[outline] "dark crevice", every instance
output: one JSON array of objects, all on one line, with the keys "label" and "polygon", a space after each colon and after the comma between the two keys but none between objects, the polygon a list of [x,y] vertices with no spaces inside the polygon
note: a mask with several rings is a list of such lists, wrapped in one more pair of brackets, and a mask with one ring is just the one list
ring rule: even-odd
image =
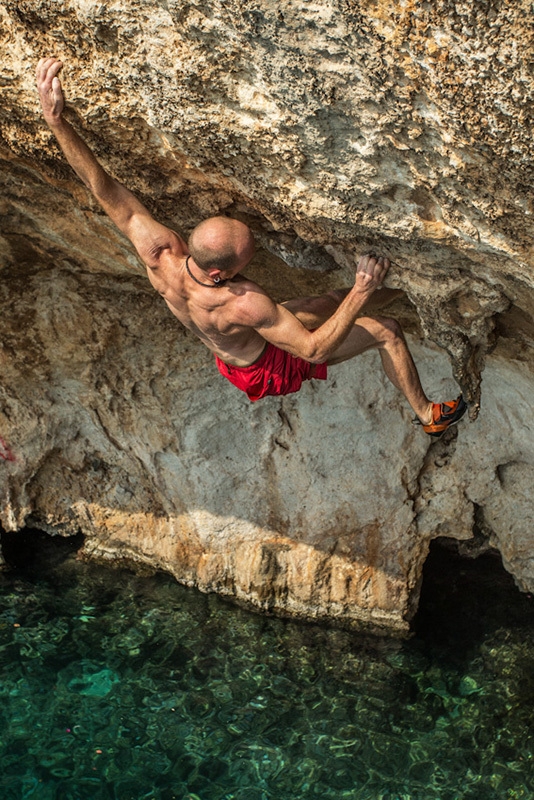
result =
[{"label": "dark crevice", "polygon": [[15,532],[6,532],[0,529],[0,543],[2,554],[7,566],[14,569],[27,569],[31,570],[38,566],[42,565],[44,569],[58,565],[78,552],[84,544],[84,536],[80,533],[73,536],[53,536],[40,530],[31,528],[26,528]]},{"label": "dark crevice", "polygon": [[431,543],[430,551],[424,566],[419,608],[413,620],[412,628],[418,638],[447,652],[454,653],[458,660],[464,660],[488,636],[501,629],[509,629],[527,625],[534,625],[534,600],[531,594],[521,593],[515,584],[512,576],[504,569],[500,554],[495,550],[491,549],[476,557],[464,547],[466,543],[447,538],[441,538]]}]

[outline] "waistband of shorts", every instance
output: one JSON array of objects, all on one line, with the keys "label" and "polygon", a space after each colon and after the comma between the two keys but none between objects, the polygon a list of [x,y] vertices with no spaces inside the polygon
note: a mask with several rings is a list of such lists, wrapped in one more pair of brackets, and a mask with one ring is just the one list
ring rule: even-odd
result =
[{"label": "waistband of shorts", "polygon": [[241,372],[245,372],[256,369],[260,366],[262,361],[267,355],[270,350],[275,346],[268,342],[267,341],[265,345],[259,356],[249,365],[243,366],[241,367],[226,363],[216,355],[215,356],[216,361],[224,365],[227,369],[232,371],[235,370]]}]

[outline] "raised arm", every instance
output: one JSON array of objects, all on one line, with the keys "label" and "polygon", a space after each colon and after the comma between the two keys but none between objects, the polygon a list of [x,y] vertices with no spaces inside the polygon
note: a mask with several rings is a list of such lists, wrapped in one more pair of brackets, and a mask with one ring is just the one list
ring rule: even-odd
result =
[{"label": "raised arm", "polygon": [[360,257],[356,272],[355,284],[345,295],[332,315],[314,331],[309,331],[289,309],[272,301],[265,293],[253,292],[244,296],[241,306],[240,323],[254,328],[266,340],[292,354],[314,363],[320,363],[328,360],[334,353],[350,332],[358,315],[373,293],[380,285],[390,266],[389,260],[370,255]]},{"label": "raised arm", "polygon": [[63,65],[60,60],[52,57],[40,60],[36,71],[37,85],[44,118],[54,135],[67,160],[78,176],[89,189],[106,213],[122,232],[129,238],[147,267],[157,267],[159,258],[165,250],[170,250],[177,255],[187,254],[187,245],[177,234],[155,220],[148,211],[129,190],[109,175],[101,166],[90,149],[63,116],[65,101],[60,81],[58,75]]}]

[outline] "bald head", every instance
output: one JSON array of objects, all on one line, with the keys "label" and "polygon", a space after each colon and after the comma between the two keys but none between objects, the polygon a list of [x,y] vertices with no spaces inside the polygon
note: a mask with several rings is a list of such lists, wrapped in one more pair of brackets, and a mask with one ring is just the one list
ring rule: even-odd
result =
[{"label": "bald head", "polygon": [[188,244],[190,252],[196,264],[203,270],[216,269],[223,271],[233,269],[239,266],[244,266],[253,256],[255,247],[253,235],[248,226],[237,220],[225,217],[212,217],[199,224],[192,232],[189,238]]}]

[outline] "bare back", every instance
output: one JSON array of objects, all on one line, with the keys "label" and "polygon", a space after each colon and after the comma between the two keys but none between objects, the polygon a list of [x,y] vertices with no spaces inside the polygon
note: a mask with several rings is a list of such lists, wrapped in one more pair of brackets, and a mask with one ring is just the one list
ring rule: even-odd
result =
[{"label": "bare back", "polygon": [[162,296],[172,313],[214,353],[225,362],[235,366],[246,366],[254,362],[261,354],[267,341],[252,327],[246,324],[246,305],[254,300],[254,295],[266,293],[256,284],[237,274],[222,286],[201,286],[188,275],[185,265],[186,257],[168,251],[160,255],[158,267],[147,267],[148,277],[154,287]]}]

